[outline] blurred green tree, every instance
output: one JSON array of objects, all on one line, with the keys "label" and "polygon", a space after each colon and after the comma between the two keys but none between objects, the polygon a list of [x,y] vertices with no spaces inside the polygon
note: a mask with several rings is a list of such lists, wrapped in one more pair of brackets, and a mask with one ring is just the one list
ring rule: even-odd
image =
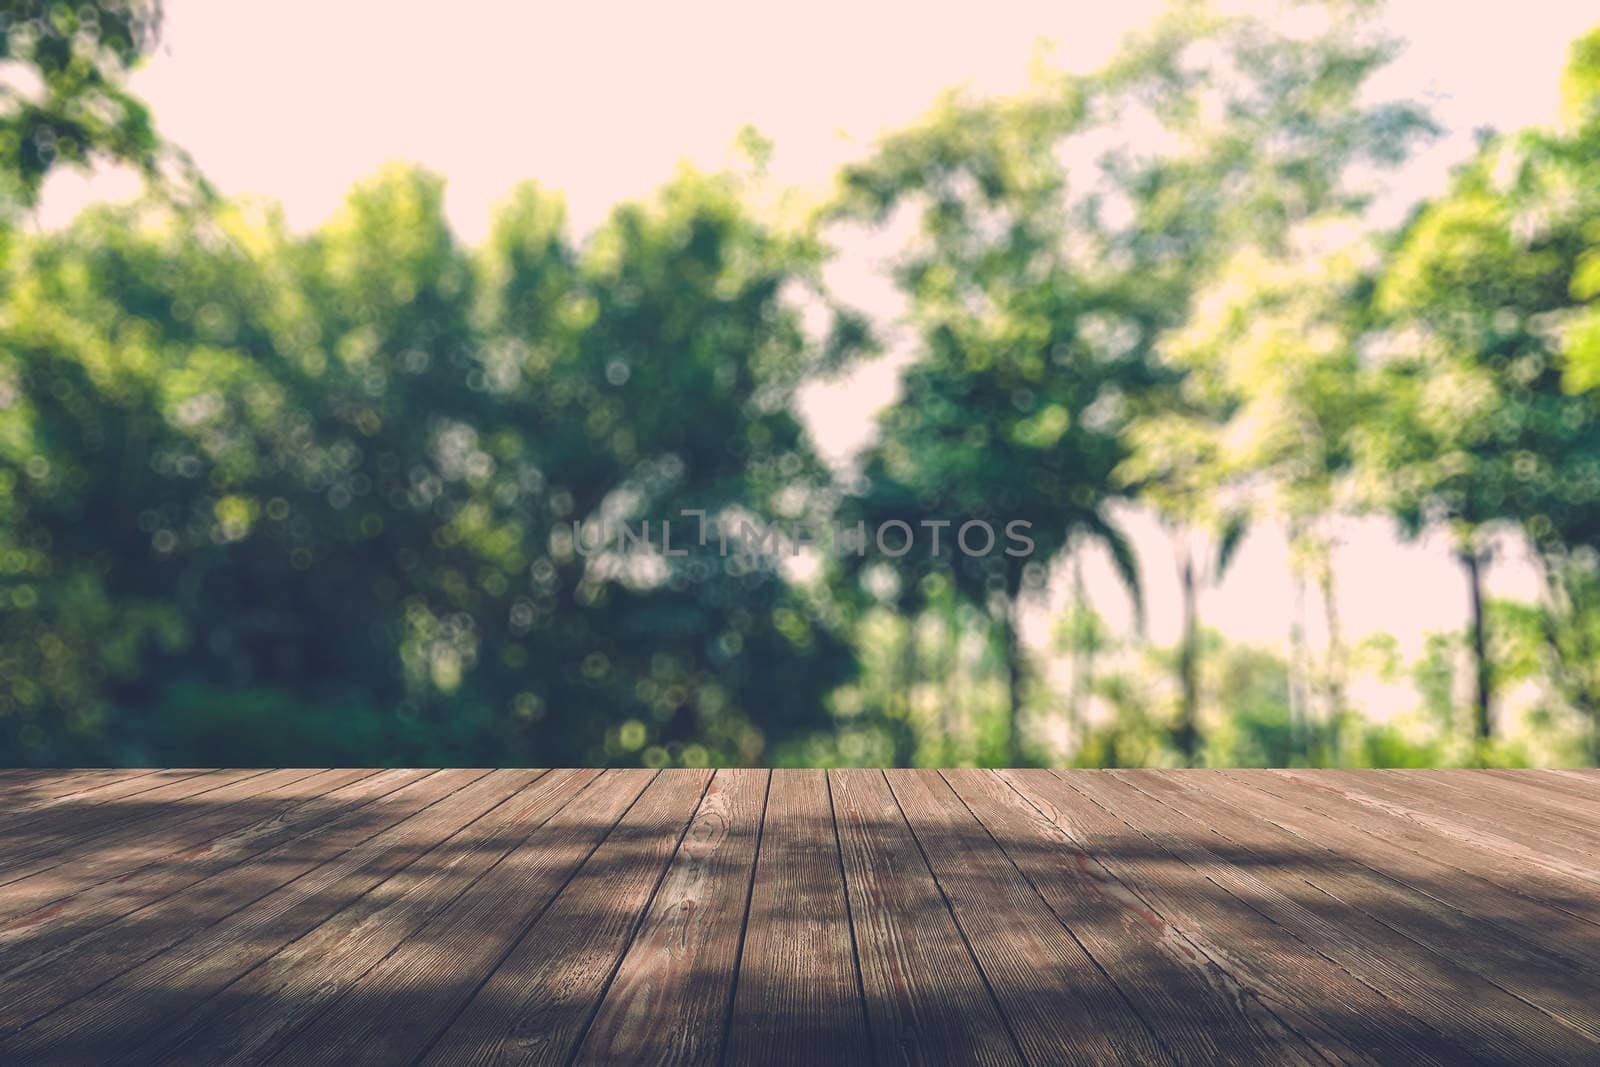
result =
[{"label": "blurred green tree", "polygon": [[0,263],[20,212],[35,205],[46,176],[59,165],[86,168],[100,162],[127,163],[154,177],[166,163],[179,165],[192,183],[196,180],[183,153],[158,137],[146,106],[126,89],[126,78],[157,42],[161,20],[160,0],[98,0],[77,4],[50,3],[45,0],[0,0],[0,159]]},{"label": "blurred green tree", "polygon": [[[1085,79],[1042,73],[1030,95],[1007,101],[946,100],[922,125],[886,139],[868,161],[845,170],[839,212],[877,224],[908,211],[921,228],[896,268],[920,346],[900,400],[883,417],[880,438],[862,465],[867,488],[854,502],[855,512],[877,521],[1026,520],[1036,547],[1031,559],[960,560],[951,568],[968,597],[989,602],[1007,649],[1011,696],[1008,759],[1020,759],[1023,661],[1015,615],[1026,580],[1042,586],[1058,553],[1079,534],[1104,542],[1129,587],[1137,590],[1137,567],[1127,543],[1108,519],[1107,504],[1132,494],[1149,502],[1180,532],[1198,526],[1214,530],[1218,571],[1243,533],[1243,513],[1230,507],[1216,443],[1240,396],[1190,384],[1191,368],[1162,354],[1168,335],[1185,327],[1197,293],[1243,247],[1277,250],[1296,225],[1323,214],[1359,211],[1366,197],[1349,179],[1359,165],[1396,163],[1430,123],[1410,104],[1367,104],[1362,86],[1394,49],[1360,20],[1360,5],[1327,4],[1322,31],[1293,37],[1256,18],[1220,16],[1202,4],[1184,3],[1132,40],[1105,70]],[[1182,554],[1187,621],[1174,738],[1190,760],[1197,757],[1198,561]],[[934,562],[915,553],[894,562],[907,572]]]},{"label": "blurred green tree", "polygon": [[[441,179],[398,165],[359,185],[327,225],[296,235],[273,207],[167,195],[87,212],[63,233],[16,236],[51,167],[120,160],[156,176],[174,159],[125,81],[154,39],[160,7],[140,0],[64,6],[0,2],[0,761],[23,763],[923,763],[1238,764],[1570,761],[1585,714],[1591,761],[1600,753],[1600,30],[1574,45],[1561,127],[1496,137],[1388,242],[1367,238],[1368,177],[1432,129],[1416,106],[1371,102],[1371,76],[1393,53],[1365,0],[1312,2],[1291,21],[1235,16],[1182,0],[1094,75],[1064,76],[1041,63],[1031,90],[1011,100],[947,96],[921,124],[882,139],[819,215],[772,191],[761,172],[768,145],[746,132],[747,170],[680,173],[647,202],[620,205],[588,239],[572,239],[560,198],[529,183],[510,195],[482,248],[463,248],[445,222]],[[1348,697],[1372,653],[1399,672],[1393,641],[1345,643],[1334,588],[1335,515],[1364,508],[1454,534],[1475,607],[1467,633],[1434,635],[1414,671],[1421,708],[1364,723]],[[901,395],[846,478],[821,463],[797,414],[797,390],[873,347],[860,317],[840,311],[821,283],[830,225],[896,228],[915,230],[893,265],[914,344]],[[1313,666],[1297,613],[1291,656],[1233,644],[1202,624],[1200,606],[1253,522],[1288,525],[1296,587],[1316,583],[1329,640]],[[1104,550],[1139,611],[1139,565],[1116,520],[1125,501],[1152,508],[1176,541],[1184,625],[1170,648],[1115,634],[1086,591],[1084,554]],[[1059,715],[1049,667],[1028,655],[1021,624],[1068,562],[1072,608],[1057,630],[1073,672]],[[1484,596],[1485,546],[1505,530],[1523,534],[1544,572],[1543,602],[1513,605]],[[864,553],[795,552],[771,520],[866,532]]]},{"label": "blurred green tree", "polygon": [[1221,578],[1253,515],[1266,503],[1287,519],[1297,551],[1314,565],[1330,620],[1328,720],[1337,723],[1342,702],[1339,640],[1326,538],[1318,528],[1331,503],[1331,483],[1339,464],[1351,354],[1339,304],[1314,287],[1335,279],[1314,277],[1319,270],[1348,271],[1304,250],[1317,231],[1342,218],[1357,225],[1373,191],[1362,173],[1403,161],[1413,143],[1434,130],[1425,113],[1409,103],[1371,103],[1364,94],[1371,76],[1392,58],[1396,45],[1373,21],[1368,6],[1335,3],[1308,8],[1320,24],[1298,36],[1249,18],[1222,18],[1197,5],[1181,5],[1110,70],[1113,85],[1138,88],[1114,114],[1152,119],[1179,147],[1167,154],[1122,149],[1108,160],[1132,219],[1131,277],[1165,282],[1151,289],[1152,357],[1166,373],[1144,397],[1129,426],[1130,454],[1117,475],[1161,516],[1176,540],[1184,625],[1177,665],[1182,685],[1174,736],[1179,749],[1193,760],[1202,741],[1197,730],[1200,588]]},{"label": "blurred green tree", "polygon": [[[1185,414],[1177,427],[1157,409],[1131,427],[1136,449],[1125,469],[1135,477],[1159,474],[1149,491],[1163,514],[1198,516],[1218,532],[1218,561],[1212,575],[1220,575],[1250,515],[1267,515],[1284,521],[1290,539],[1292,577],[1298,589],[1308,574],[1316,584],[1323,611],[1327,645],[1317,669],[1309,670],[1300,617],[1291,624],[1292,669],[1312,677],[1296,677],[1291,689],[1297,745],[1338,752],[1337,726],[1347,715],[1348,666],[1334,581],[1335,519],[1353,506],[1348,488],[1352,434],[1372,413],[1376,402],[1360,372],[1360,345],[1376,252],[1355,216],[1336,216],[1303,222],[1275,251],[1252,245],[1241,249],[1196,296],[1189,322],[1169,333],[1160,352],[1183,373],[1182,398]],[[1185,557],[1181,587],[1192,613],[1195,583],[1193,559]],[[1306,689],[1319,695],[1321,727],[1310,731]]]},{"label": "blurred green tree", "polygon": [[9,83],[0,90],[5,109],[0,114],[0,158],[5,158],[6,195],[31,204],[47,172],[58,163],[85,163],[99,156],[153,165],[157,143],[147,109],[127,92],[122,81],[154,44],[162,15],[157,0],[105,0],[73,6],[47,3],[42,0],[6,0],[0,7],[0,62],[17,64],[31,72],[34,85]]},{"label": "blurred green tree", "polygon": [[1600,549],[1600,392],[1585,389],[1589,270],[1600,217],[1600,123],[1595,120],[1593,61],[1598,33],[1577,43],[1568,79],[1569,125],[1554,131],[1531,130],[1486,140],[1477,155],[1455,175],[1449,192],[1419,209],[1401,234],[1375,295],[1383,329],[1369,344],[1385,405],[1361,430],[1369,493],[1413,533],[1434,525],[1451,529],[1469,586],[1472,613],[1469,633],[1475,663],[1474,732],[1483,743],[1492,737],[1495,681],[1482,576],[1487,561],[1484,531],[1501,524],[1523,531],[1543,564],[1551,596],[1550,641],[1566,668],[1573,700],[1591,716],[1600,715],[1600,691],[1587,654],[1594,629],[1595,552]]},{"label": "blurred green tree", "polygon": [[[896,268],[919,340],[918,360],[905,372],[903,397],[882,416],[878,441],[861,461],[865,490],[846,503],[845,516],[874,530],[896,520],[910,525],[917,542],[892,565],[902,574],[900,610],[918,612],[927,574],[945,574],[964,598],[987,609],[1000,640],[1009,704],[999,759],[1014,765],[1026,759],[1021,730],[1027,666],[1017,624],[1025,591],[1042,588],[1051,562],[1076,532],[1107,543],[1131,588],[1138,589],[1131,549],[1103,514],[1111,470],[1120,455],[1115,414],[1118,391],[1138,385],[1143,369],[1131,348],[1110,351],[1080,333],[1081,317],[1100,310],[1103,332],[1116,329],[1108,310],[1117,302],[1072,268],[1062,238],[1064,173],[1052,155],[1056,142],[1082,119],[1077,87],[1065,85],[1039,99],[976,105],[948,99],[924,125],[887,139],[873,159],[844,172],[838,210],[843,217],[881,222],[905,203],[921,215],[921,235]],[[1032,542],[1031,552],[1002,535],[1012,524]]]},{"label": "blurred green tree", "polygon": [[360,751],[375,762],[760,762],[772,741],[817,725],[827,692],[848,674],[851,656],[770,550],[686,558],[582,553],[572,523],[655,523],[683,509],[801,505],[826,482],[789,400],[823,347],[803,332],[793,287],[812,286],[822,250],[803,228],[754,216],[738,176],[683,173],[650,205],[625,205],[581,248],[568,243],[559,201],[528,187],[511,199],[481,256],[458,247],[444,220],[439,179],[397,167],[357,189],[339,216],[308,238],[292,237],[274,212],[229,208],[180,214],[155,206],[89,212],[69,231],[28,242],[12,276],[0,362],[0,549],[9,619],[0,648],[6,750],[30,762],[73,759],[254,761],[258,719],[304,745],[300,761]]}]

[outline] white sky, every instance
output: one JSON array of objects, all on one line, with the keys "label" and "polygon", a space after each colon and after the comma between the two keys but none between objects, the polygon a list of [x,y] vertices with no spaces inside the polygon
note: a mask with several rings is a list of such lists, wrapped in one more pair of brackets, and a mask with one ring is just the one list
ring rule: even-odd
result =
[{"label": "white sky", "polygon": [[[283,202],[292,226],[312,227],[335,210],[349,186],[392,158],[416,160],[446,175],[451,223],[469,243],[485,234],[493,203],[529,176],[566,194],[576,229],[587,231],[619,200],[647,195],[683,158],[709,168],[723,162],[739,125],[752,123],[777,144],[771,172],[780,181],[818,189],[878,133],[914,120],[942,89],[962,82],[983,93],[1020,89],[1036,39],[1052,38],[1059,62],[1085,70],[1106,58],[1121,34],[1159,9],[1155,0],[998,1],[979,6],[826,0],[798,6],[683,0],[673,4],[517,4],[459,0],[447,4],[354,0],[168,0],[163,47],[133,79],[167,136],[185,147],[223,192],[265,194]],[[1567,43],[1600,19],[1592,0],[1529,0],[1503,5],[1394,0],[1388,20],[1410,47],[1382,80],[1384,93],[1425,98],[1453,133],[1398,176],[1392,202],[1398,206],[1437,189],[1480,125],[1504,128],[1553,121]],[[1380,522],[1350,523],[1338,563],[1341,610],[1351,635],[1388,630],[1414,652],[1426,631],[1460,626],[1467,605],[1461,581],[1440,540],[1402,547]],[[1249,539],[1226,583],[1201,603],[1205,620],[1244,640],[1281,643],[1290,616],[1283,536],[1270,528]],[[895,369],[883,363],[806,396],[806,414],[827,451],[845,455],[869,433],[871,413],[894,395]],[[1171,640],[1178,616],[1170,548],[1148,520],[1134,517],[1154,638]],[[112,173],[90,178],[53,176],[37,219],[58,226],[90,199],[127,196],[133,180]],[[1514,560],[1491,570],[1493,592],[1531,597],[1533,574]],[[846,280],[857,303],[883,308],[883,285],[857,269]],[[1118,615],[1121,600],[1103,567],[1090,576],[1107,613]],[[1038,639],[1048,630],[1042,612],[1029,628]]]}]

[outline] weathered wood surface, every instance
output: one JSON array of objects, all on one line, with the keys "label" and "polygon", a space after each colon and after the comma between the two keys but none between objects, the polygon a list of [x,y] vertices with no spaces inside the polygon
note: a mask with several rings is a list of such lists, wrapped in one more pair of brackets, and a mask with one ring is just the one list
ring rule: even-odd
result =
[{"label": "weathered wood surface", "polygon": [[1556,771],[733,771],[191,770],[0,771],[0,1063],[532,1063],[833,1064],[1600,1063],[1600,774]]}]

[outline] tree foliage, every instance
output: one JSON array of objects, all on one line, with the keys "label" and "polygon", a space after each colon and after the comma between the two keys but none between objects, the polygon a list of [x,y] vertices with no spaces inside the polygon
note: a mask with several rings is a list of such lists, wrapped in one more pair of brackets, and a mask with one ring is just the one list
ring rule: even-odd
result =
[{"label": "tree foliage", "polygon": [[[1082,764],[1513,762],[1600,754],[1600,31],[1573,45],[1560,126],[1495,135],[1394,233],[1376,233],[1367,211],[1377,175],[1434,130],[1418,105],[1375,100],[1372,78],[1395,53],[1372,3],[1326,0],[1285,19],[1233,15],[1181,0],[1089,75],[1039,68],[1028,91],[1007,100],[952,94],[844,170],[820,213],[771,193],[759,136],[742,135],[751,168],[708,174],[685,168],[646,202],[622,204],[581,241],[571,234],[561,197],[530,182],[511,192],[478,248],[450,232],[438,175],[393,165],[357,186],[328,223],[297,234],[271,204],[162,196],[88,211],[60,233],[19,233],[51,167],[120,160],[156,177],[174,159],[126,79],[155,41],[160,6],[139,0],[61,6],[14,0],[0,12],[0,517],[0,758],[25,763],[1013,763],[1069,760]],[[1433,634],[1410,671],[1419,706],[1381,725],[1359,715],[1354,685],[1406,676],[1393,641],[1345,639],[1333,566],[1344,518],[1371,514],[1452,536],[1476,605],[1466,632]],[[823,463],[799,414],[799,390],[888,343],[822,284],[836,226],[904,230],[891,272],[905,303],[903,387],[849,470]],[[1313,656],[1298,614],[1289,654],[1231,643],[1202,620],[1201,603],[1259,524],[1289,532],[1295,588],[1317,587],[1324,642]],[[1142,628],[1141,561],[1122,520],[1138,508],[1161,519],[1176,549],[1184,625],[1172,646],[1154,644]],[[1534,605],[1488,595],[1489,545],[1510,537],[1531,547],[1545,587]],[[761,532],[773,520],[864,531],[865,551],[795,550]],[[1108,562],[1136,610],[1128,633],[1111,626],[1082,577],[1089,553]],[[1070,564],[1071,606],[1056,631],[1070,664],[1028,646],[1025,622],[1065,586]],[[1529,730],[1509,737],[1501,697],[1521,688]]]},{"label": "tree foliage", "polygon": [[785,292],[814,272],[818,251],[810,238],[751,217],[733,177],[684,173],[651,204],[624,206],[581,248],[569,243],[559,201],[529,186],[512,197],[481,254],[457,246],[443,218],[438,178],[395,168],[357,189],[336,219],[304,239],[288,234],[275,214],[234,208],[193,218],[158,209],[104,209],[26,247],[15,272],[1,364],[0,473],[6,483],[4,591],[14,612],[1,653],[8,742],[30,758],[176,756],[140,720],[209,703],[216,722],[195,754],[220,763],[250,758],[254,734],[219,725],[232,716],[279,716],[283,735],[330,733],[328,715],[391,759],[537,762],[758,760],[772,736],[812,726],[850,659],[836,636],[772,567],[715,557],[630,559],[576,552],[573,525],[764,503],[820,474],[788,399],[815,353]]}]

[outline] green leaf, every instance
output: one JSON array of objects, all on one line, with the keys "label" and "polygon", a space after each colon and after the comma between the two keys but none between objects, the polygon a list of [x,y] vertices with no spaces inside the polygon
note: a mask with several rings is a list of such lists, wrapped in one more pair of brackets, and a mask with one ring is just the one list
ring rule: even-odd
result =
[{"label": "green leaf", "polygon": [[1090,534],[1106,547],[1117,575],[1124,588],[1128,593],[1133,606],[1135,629],[1142,634],[1145,626],[1145,608],[1137,556],[1130,542],[1122,532],[1096,514],[1087,521]]},{"label": "green leaf", "polygon": [[1242,511],[1233,511],[1224,517],[1219,533],[1214,575],[1218,581],[1225,574],[1248,530],[1248,514]]}]

